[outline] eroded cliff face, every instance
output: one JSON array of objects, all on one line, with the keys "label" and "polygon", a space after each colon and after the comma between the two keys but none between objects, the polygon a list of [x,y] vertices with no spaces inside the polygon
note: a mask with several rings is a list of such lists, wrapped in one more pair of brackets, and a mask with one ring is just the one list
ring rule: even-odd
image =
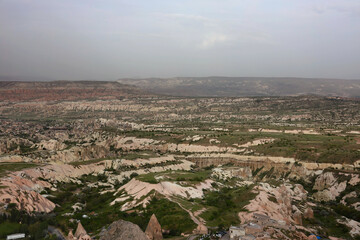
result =
[{"label": "eroded cliff face", "polygon": [[[352,189],[360,184],[359,174],[344,173],[338,172],[325,172],[319,175],[315,180],[314,187],[313,185],[313,190],[316,191],[312,196],[318,201],[333,201],[337,199],[341,194],[347,190]],[[358,192],[354,191],[342,197],[342,203],[346,206],[346,198],[357,197]],[[356,208],[360,204],[356,203],[352,205]]]},{"label": "eroded cliff face", "polygon": [[246,156],[231,154],[221,154],[212,153],[208,154],[197,154],[186,156],[186,159],[193,162],[198,166],[202,168],[206,167],[215,166],[231,165],[231,166],[243,168],[248,174],[247,178],[251,177],[256,180],[265,180],[270,177],[280,178],[303,179],[307,179],[315,175],[316,171],[317,171],[336,166],[332,164],[318,165],[308,164],[304,162],[296,162],[294,158],[273,157],[259,156]]},{"label": "eroded cliff face", "polygon": [[[278,187],[273,187],[266,183],[262,183],[253,190],[258,191],[258,195],[245,207],[249,212],[240,212],[239,217],[243,223],[250,222],[257,218],[259,214],[267,216],[277,222],[273,224],[288,226],[293,225],[302,225],[302,216],[305,215],[311,218],[311,206],[307,205],[306,201],[309,193],[299,184],[291,185],[293,184],[284,184]],[[306,203],[296,206],[293,202],[296,201],[302,201]],[[272,196],[273,200],[269,200]]]},{"label": "eroded cliff face", "polygon": [[35,212],[44,212],[49,213],[55,208],[55,204],[40,194],[40,192],[45,188],[49,188],[52,186],[49,183],[27,175],[23,172],[17,172],[19,173],[12,174],[5,179],[1,179],[0,183],[2,187],[0,190],[0,204],[8,204],[12,203],[16,204],[17,208],[26,211],[30,213]]},{"label": "eroded cliff face", "polygon": [[116,156],[115,153],[111,152],[109,148],[111,148],[109,146],[99,145],[87,145],[89,146],[74,147],[70,149],[62,151],[58,151],[53,155],[51,155],[50,160],[54,162],[63,163],[68,163],[80,161],[85,161],[94,159],[109,158]]},{"label": "eroded cliff face", "polygon": [[[125,178],[129,178],[132,173],[145,174],[151,172],[158,172],[172,170],[190,170],[193,164],[187,160],[179,161],[175,160],[174,156],[165,156],[163,157],[129,161],[124,159],[112,160],[106,160],[96,163],[80,165],[60,164],[53,164],[40,167],[26,169],[21,171],[10,173],[7,176],[0,179],[0,204],[5,205],[11,203],[15,203],[18,209],[24,210],[28,212],[51,212],[56,206],[41,193],[48,188],[56,191],[58,185],[64,182],[79,182],[78,178],[84,175],[92,174],[90,175],[106,174],[110,185],[113,188],[112,191],[116,190],[113,185],[117,182],[122,182]],[[124,169],[118,174],[113,174],[107,169]]]},{"label": "eroded cliff face", "polygon": [[40,194],[47,188],[56,190],[56,184],[59,182],[70,181],[81,175],[88,174],[101,171],[105,168],[105,164],[94,165],[96,164],[78,167],[63,164],[61,165],[51,165],[24,170],[8,174],[8,175],[0,180],[1,187],[0,190],[0,203],[5,205],[11,203],[16,204],[17,208],[21,210],[24,210],[30,213],[35,212],[44,212],[49,213],[55,208],[55,204],[48,200],[45,195]]}]

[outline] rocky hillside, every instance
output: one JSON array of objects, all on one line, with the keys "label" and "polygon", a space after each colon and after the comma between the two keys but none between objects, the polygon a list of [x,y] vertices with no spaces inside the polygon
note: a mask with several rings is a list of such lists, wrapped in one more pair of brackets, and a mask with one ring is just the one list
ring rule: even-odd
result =
[{"label": "rocky hillside", "polygon": [[27,101],[31,100],[44,101],[69,100],[96,99],[113,99],[143,95],[147,95],[136,87],[118,83],[116,82],[94,81],[63,81],[41,82],[27,82],[5,81],[0,81],[0,101]]},{"label": "rocky hillside", "polygon": [[188,77],[186,78],[174,78],[162,79],[158,78],[140,79],[120,79],[119,83],[131,84],[155,93],[179,96],[229,96],[233,97],[244,96],[288,96],[307,95],[311,94],[325,96],[360,97],[360,80],[325,79],[295,78],[262,78],[240,77],[206,77],[196,78]]}]

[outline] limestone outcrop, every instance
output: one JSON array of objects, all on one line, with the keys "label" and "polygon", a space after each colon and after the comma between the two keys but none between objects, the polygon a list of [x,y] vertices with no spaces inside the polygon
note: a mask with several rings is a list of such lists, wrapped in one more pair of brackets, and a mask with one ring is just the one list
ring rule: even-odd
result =
[{"label": "limestone outcrop", "polygon": [[165,181],[155,184],[140,181],[134,178],[132,180],[120,188],[119,188],[117,192],[121,192],[125,189],[125,193],[121,195],[110,204],[115,204],[116,202],[120,202],[124,201],[128,199],[134,199],[122,205],[121,210],[125,211],[137,206],[141,205],[145,207],[151,199],[153,197],[148,195],[153,191],[155,191],[165,196],[179,196],[185,198],[203,198],[203,189],[212,189],[211,183],[214,181],[208,179],[200,183],[193,187],[187,187],[181,186],[175,183]]},{"label": "limestone outcrop", "polygon": [[54,139],[49,139],[51,140],[42,140],[38,145],[37,143],[37,148],[41,150],[47,150],[54,151],[63,150],[66,146],[65,144],[58,141]]},{"label": "limestone outcrop", "polygon": [[[313,189],[318,191],[317,192],[313,194],[314,198],[319,201],[328,201],[335,200],[340,194],[342,192],[346,189],[348,182],[347,180],[341,181],[339,183],[339,179],[335,176],[333,172],[327,172],[318,176],[315,181]],[[347,175],[351,178],[351,175]]]}]

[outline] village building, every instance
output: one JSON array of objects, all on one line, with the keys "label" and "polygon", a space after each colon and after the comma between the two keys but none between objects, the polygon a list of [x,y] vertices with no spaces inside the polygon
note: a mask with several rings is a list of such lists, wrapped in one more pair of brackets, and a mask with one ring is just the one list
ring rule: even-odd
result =
[{"label": "village building", "polygon": [[21,239],[25,238],[25,234],[23,233],[18,233],[14,234],[8,235],[6,239],[8,240],[12,240]]},{"label": "village building", "polygon": [[235,226],[231,226],[229,229],[230,240],[237,240],[242,239],[241,237],[245,236],[246,232],[245,234],[245,229],[242,227]]},{"label": "village building", "polygon": [[247,224],[244,228],[245,228],[245,233],[248,235],[250,235],[263,232],[263,227],[258,224],[254,223],[250,222],[252,223]]}]

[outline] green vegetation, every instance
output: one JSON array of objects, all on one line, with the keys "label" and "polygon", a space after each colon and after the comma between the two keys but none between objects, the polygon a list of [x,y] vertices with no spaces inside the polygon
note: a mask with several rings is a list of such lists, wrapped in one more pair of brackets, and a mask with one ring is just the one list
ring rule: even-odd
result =
[{"label": "green vegetation", "polygon": [[206,220],[208,225],[214,227],[223,226],[228,227],[231,225],[239,224],[238,212],[243,211],[247,211],[243,208],[258,194],[252,192],[252,185],[247,187],[229,188],[222,188],[217,191],[211,191],[206,193],[204,199],[203,203],[205,206],[209,206],[208,210],[200,215]]},{"label": "green vegetation", "polygon": [[277,137],[273,135],[277,140],[272,143],[250,147],[257,152],[266,155],[273,156],[294,157],[299,160],[313,162],[342,163],[352,163],[360,158],[359,146],[354,139],[341,136],[327,135],[318,135],[296,134],[277,134]]},{"label": "green vegetation", "polygon": [[18,232],[23,232],[26,230],[26,226],[21,224],[7,221],[3,221],[5,222],[0,223],[0,239],[5,239],[7,235],[9,235]]},{"label": "green vegetation", "polygon": [[0,214],[0,239],[5,239],[7,235],[15,233],[25,233],[28,239],[32,240],[43,239],[46,234],[43,230],[46,230],[48,226],[50,221],[50,217],[45,215],[29,215],[25,212],[16,210],[15,207],[9,204],[9,216]]},{"label": "green vegetation", "polygon": [[179,235],[182,233],[191,233],[196,226],[196,225],[191,219],[188,213],[179,206],[179,205],[164,198],[160,198],[154,197],[150,203],[144,211],[144,217],[149,220],[153,212],[156,216],[163,229],[170,230],[168,235],[172,236]]},{"label": "green vegetation", "polygon": [[[256,139],[267,138],[275,138],[274,142],[251,147],[249,148],[260,154],[271,156],[293,157],[301,161],[335,163],[352,163],[360,158],[359,144],[357,144],[354,138],[349,136],[342,136],[331,134],[321,134],[317,135],[311,134],[294,134],[278,132],[273,133],[269,132],[248,132],[245,128],[241,131],[226,132],[202,130],[190,131],[182,132],[174,129],[174,132],[169,133],[160,131],[154,132],[134,131],[122,132],[127,136],[132,136],[142,138],[150,138],[155,140],[164,141],[171,143],[186,143],[204,145],[209,145],[209,139],[214,138],[220,141],[216,146],[233,147],[233,144],[241,144],[252,141]],[[199,141],[193,143],[188,141],[183,141],[184,137],[196,135],[207,136]],[[280,131],[289,128],[287,127],[279,128]],[[130,159],[137,158],[137,153],[136,155]],[[261,125],[258,127],[265,127]]]},{"label": "green vegetation", "polygon": [[[163,228],[169,230],[168,236],[180,235],[183,232],[190,232],[196,227],[190,218],[189,214],[177,204],[169,201],[161,196],[156,196],[146,208],[138,207],[134,211],[124,212],[120,210],[122,203],[117,203],[111,206],[110,203],[117,197],[111,192],[101,194],[99,193],[107,189],[107,187],[89,187],[88,184],[101,181],[106,181],[102,175],[95,176],[90,174],[84,175],[80,178],[81,184],[71,183],[65,183],[59,184],[59,188],[56,192],[51,192],[52,197],[49,197],[50,200],[59,205],[54,211],[56,215],[51,222],[58,227],[64,232],[76,228],[76,223],[70,221],[71,218],[80,220],[87,231],[93,235],[99,233],[102,227],[107,226],[115,220],[122,219],[132,222],[139,225],[144,231],[152,214],[155,213]],[[72,206],[76,203],[80,203],[81,209],[77,211],[72,215],[66,215],[73,212]],[[116,187],[118,187],[127,182],[127,180]],[[154,191],[149,194],[153,195]],[[89,216],[84,218],[83,215]],[[132,177],[136,177],[135,173]]]},{"label": "green vegetation", "polygon": [[321,226],[322,230],[320,230],[322,236],[330,236],[339,237],[347,239],[352,239],[349,233],[349,228],[345,225],[337,222],[338,215],[324,208],[318,207],[317,206],[314,210],[314,219],[303,219],[303,223],[305,227],[317,226]]},{"label": "green vegetation", "polygon": [[71,147],[76,146],[77,142],[75,141],[73,141],[65,140],[64,143],[65,144],[67,145],[66,149],[70,149]]},{"label": "green vegetation", "polygon": [[190,182],[194,182],[196,183],[201,182],[209,178],[211,174],[211,171],[209,170],[195,170],[190,172],[186,171],[172,171],[171,174],[168,174],[168,178],[171,180],[181,181]]},{"label": "green vegetation", "polygon": [[141,181],[151,183],[158,183],[158,179],[157,181],[156,178],[160,179],[163,181],[174,181],[181,182],[189,184],[196,184],[205,180],[209,178],[212,171],[208,170],[200,170],[194,171],[196,170],[192,171],[169,171],[153,173],[150,173],[137,176],[136,178]]},{"label": "green vegetation", "polygon": [[138,152],[134,152],[124,153],[123,154],[121,157],[122,159],[133,160],[140,158],[141,159],[147,159],[151,158],[158,157],[158,156],[159,155],[152,151],[142,151]]},{"label": "green vegetation", "polygon": [[252,172],[252,176],[254,177],[265,167],[263,166],[259,168],[258,168],[253,171]]},{"label": "green vegetation", "polygon": [[259,179],[263,179],[264,177],[268,177],[268,178],[272,176],[270,175],[272,175],[274,171],[274,167],[273,166],[270,170],[261,172],[259,175]]},{"label": "green vegetation", "polygon": [[154,184],[158,183],[158,182],[155,177],[156,176],[160,175],[158,174],[160,173],[147,173],[149,174],[145,174],[137,176],[136,179],[140,180],[141,181],[150,183]]},{"label": "green vegetation", "polygon": [[70,162],[69,164],[74,166],[87,165],[96,163],[106,160],[116,159],[115,157],[111,158],[110,157],[108,158],[101,158],[89,160],[83,161]]},{"label": "green vegetation", "polygon": [[[155,196],[146,208],[140,206],[125,212],[120,210],[125,201],[109,205],[124,192],[118,193],[114,196],[114,189],[105,184],[108,180],[108,174],[117,175],[124,171],[154,167],[160,167],[181,163],[182,158],[193,153],[173,152],[166,152],[166,144],[170,143],[225,147],[234,147],[257,139],[272,138],[275,142],[249,147],[238,155],[295,157],[294,169],[289,160],[281,177],[274,180],[275,168],[266,168],[260,167],[251,171],[256,180],[262,180],[274,186],[280,186],[293,170],[299,170],[302,161],[325,163],[352,163],[360,158],[360,135],[347,132],[351,130],[360,131],[360,100],[334,99],[308,96],[302,97],[208,98],[186,98],[160,96],[147,98],[134,98],[107,103],[107,100],[88,105],[84,99],[85,107],[74,108],[60,107],[62,101],[32,106],[19,104],[12,109],[13,102],[6,103],[1,109],[4,126],[0,131],[0,135],[7,146],[6,153],[25,155],[31,158],[47,160],[54,152],[44,149],[31,148],[32,143],[37,144],[43,140],[56,139],[65,144],[67,149],[77,146],[85,156],[105,156],[101,158],[70,163],[77,167],[88,164],[100,164],[102,160],[122,159],[133,160],[157,157],[167,154],[177,154],[176,160],[158,163],[151,165],[144,160],[141,166],[121,166],[115,169],[115,164],[105,169],[105,174],[90,174],[81,176],[76,181],[68,183],[57,183],[57,191],[46,190],[50,200],[57,204],[54,214],[45,216],[29,215],[10,208],[12,214],[10,218],[0,218],[0,239],[6,234],[22,231],[38,239],[43,239],[43,230],[49,225],[55,226],[67,233],[70,228],[76,228],[76,222],[70,219],[80,220],[88,232],[95,237],[102,228],[119,219],[127,220],[137,224],[144,230],[152,214],[155,213],[163,228],[170,231],[167,237],[191,232],[195,226],[189,215],[182,207],[193,212],[206,208],[201,215],[210,227],[225,227],[239,223],[238,215],[256,194],[252,192],[253,186],[245,187],[238,187],[238,179],[220,180],[212,184],[213,190],[204,190],[204,199],[189,199],[173,196],[169,200],[153,191],[144,197]],[[349,237],[349,229],[335,220],[343,216],[360,222],[360,213],[350,205],[360,201],[358,186],[349,185],[334,202],[324,204],[314,209],[315,219],[310,220],[304,219],[305,226],[316,228],[322,227],[324,236],[332,235],[345,238]],[[133,174],[122,182],[115,182],[115,190],[133,178],[146,182],[155,184],[161,181],[175,182],[183,186],[193,186],[209,178],[214,165],[200,170],[186,171],[168,171],[139,175]],[[159,141],[159,145],[130,150],[126,148],[117,148],[116,141],[122,137],[148,138]],[[29,163],[0,163],[0,178],[10,172],[37,166]],[[292,183],[301,183],[309,193],[309,202],[313,193],[314,178],[309,177],[305,180],[293,180]],[[320,134],[285,133],[284,130],[300,130],[312,129]],[[352,191],[356,191],[357,195],[346,199],[347,207],[339,203],[340,199]],[[144,129],[133,129],[127,124],[119,123],[122,121],[143,124]],[[349,176],[337,174],[338,182],[348,180]],[[115,121],[99,124],[98,118],[111,119]],[[120,107],[97,107],[101,104],[114,104]],[[302,210],[306,203],[293,201]],[[189,137],[199,135],[201,139],[193,142]],[[270,201],[277,202],[274,196],[269,196]],[[75,212],[73,208],[75,204],[81,208]],[[7,142],[12,137],[20,141]],[[235,167],[243,164],[234,162]],[[127,144],[131,144],[133,140],[128,140]],[[272,132],[264,129],[278,130]]]},{"label": "green vegetation", "polygon": [[336,204],[332,206],[332,209],[338,214],[346,217],[350,219],[352,219],[358,222],[360,222],[360,212],[355,209],[354,207],[346,206],[342,204]]},{"label": "green vegetation", "polygon": [[6,176],[7,173],[12,172],[19,171],[23,169],[36,167],[39,165],[32,163],[26,163],[23,162],[19,163],[0,163],[0,177]]}]

